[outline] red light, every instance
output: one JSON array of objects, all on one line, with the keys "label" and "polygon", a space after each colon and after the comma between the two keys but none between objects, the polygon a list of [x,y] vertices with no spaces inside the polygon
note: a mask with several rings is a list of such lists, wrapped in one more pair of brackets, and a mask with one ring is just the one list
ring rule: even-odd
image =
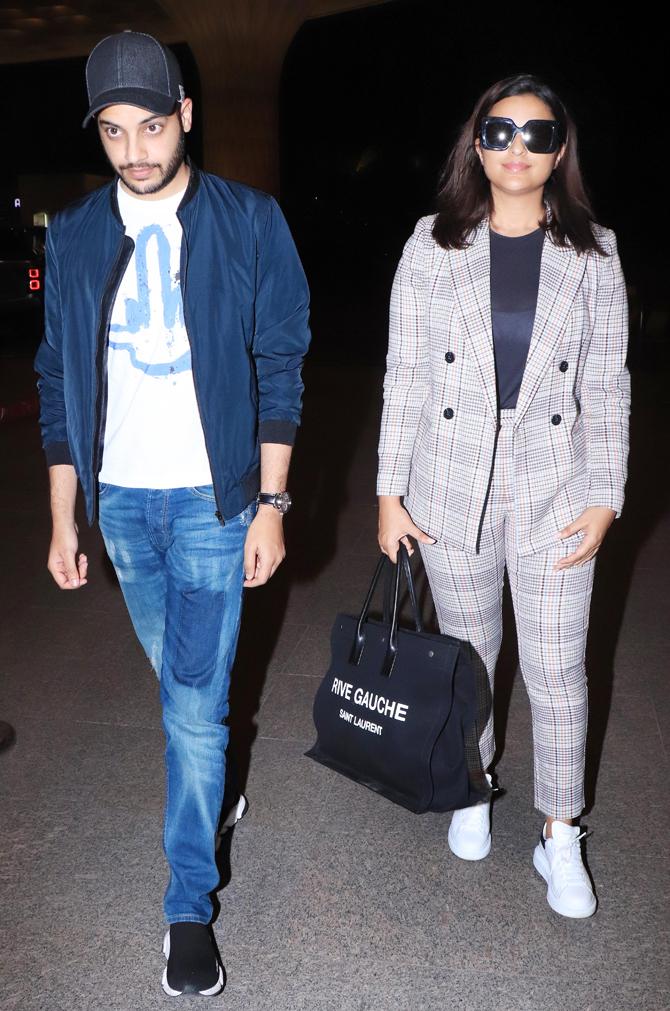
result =
[{"label": "red light", "polygon": [[40,273],[39,268],[29,268],[28,270],[29,278],[35,278],[39,279]]},{"label": "red light", "polygon": [[41,285],[39,279],[31,279],[29,282],[29,286],[30,290],[35,291],[40,290]]}]

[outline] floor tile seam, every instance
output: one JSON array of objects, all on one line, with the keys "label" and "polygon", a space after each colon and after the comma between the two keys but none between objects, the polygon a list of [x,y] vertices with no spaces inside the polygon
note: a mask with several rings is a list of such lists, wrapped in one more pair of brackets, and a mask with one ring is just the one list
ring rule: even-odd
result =
[{"label": "floor tile seam", "polygon": [[652,699],[652,705],[656,727],[658,732],[660,747],[664,757],[667,766],[670,755],[661,724],[659,719],[658,704]]},{"label": "floor tile seam", "polygon": [[43,725],[47,723],[52,726],[60,723],[70,725],[93,726],[137,730],[150,730],[162,733],[162,724],[131,723],[115,721],[104,721],[78,718],[70,715],[72,714],[66,714],[64,719],[62,713],[55,717],[49,719],[47,715],[38,715],[30,714],[22,715],[22,719],[27,723],[38,723]]},{"label": "floor tile seam", "polygon": [[313,743],[312,738],[276,737],[259,733],[255,739],[258,740],[270,741],[278,743],[291,743],[297,746],[309,746]]},{"label": "floor tile seam", "polygon": [[327,672],[325,669],[317,674],[309,674],[297,673],[287,670],[283,670],[278,673],[282,676],[294,679],[300,677],[307,678],[313,680],[321,681]]},{"label": "floor tile seam", "polygon": [[[258,722],[269,700],[273,696],[278,680],[283,676],[280,669],[274,668],[270,665],[267,669],[263,690],[259,699],[257,711],[254,716],[255,725],[258,725]],[[256,734],[256,740],[261,735]]]},{"label": "floor tile seam", "polygon": [[289,677],[293,679],[299,678],[303,678],[307,679],[312,680],[316,677],[323,677],[323,675],[315,675],[299,673],[291,673],[280,671],[276,671],[277,675],[280,677]]},{"label": "floor tile seam", "polygon": [[115,729],[130,730],[154,730],[159,734],[163,734],[163,728],[161,724],[141,723],[121,723],[113,720],[109,721],[103,720],[74,720],[73,722],[81,726],[92,727],[114,727]]},{"label": "floor tile seam", "polygon": [[[455,971],[466,976],[478,976],[485,975],[498,979],[511,981],[519,979],[543,985],[549,979],[553,980],[574,981],[574,972],[568,968],[556,971],[555,965],[547,972],[530,972],[523,968],[505,970],[495,963],[489,970],[485,965],[471,967],[461,966],[457,967],[451,966],[449,971]],[[398,959],[375,956],[374,963],[376,971],[381,972],[385,970],[404,971],[432,973],[441,969],[444,965],[433,960],[415,958],[399,963]],[[610,982],[631,986],[635,988],[644,988],[645,984],[632,983],[628,972],[603,971],[589,974],[587,981],[582,977],[579,984],[582,988],[586,984],[602,985]],[[350,973],[352,965],[351,958],[334,959],[315,952],[313,957],[319,961],[316,970],[321,976],[324,966],[336,970],[340,967]],[[235,942],[235,956],[241,953],[249,956],[246,960],[258,966],[258,946],[240,944]],[[668,989],[662,985],[664,977],[659,976],[659,987],[654,987],[654,991],[662,995]],[[301,981],[304,981],[304,965],[300,963]],[[235,974],[238,979],[240,970],[236,969]],[[221,939],[225,946],[225,935]]]},{"label": "floor tile seam", "polygon": [[251,769],[255,764],[263,762],[263,756],[259,755],[255,757],[254,752],[256,744],[259,740],[265,740],[269,741],[273,744],[280,744],[290,746],[293,750],[297,750],[303,747],[303,741],[292,738],[285,738],[265,737],[259,734],[255,738],[251,748]]},{"label": "floor tile seam", "polygon": [[270,700],[274,695],[281,678],[286,677],[293,679],[300,677],[311,680],[320,679],[323,675],[288,674],[279,670],[272,672],[270,683],[267,691],[261,699],[258,710],[257,716],[261,715]]},{"label": "floor tile seam", "polygon": [[[116,596],[113,601],[77,610],[64,605],[54,604],[37,605],[40,610],[48,611],[50,615],[65,620],[68,616],[71,621],[71,627],[73,635],[78,634],[82,621],[88,620],[90,622],[101,618],[108,622],[108,628],[114,626],[114,636],[110,638],[109,645],[117,645],[120,641],[119,637],[123,636],[129,641],[135,641],[134,633],[130,625],[128,616],[125,605],[121,604],[118,610],[111,610],[112,604],[116,609]],[[60,626],[65,628],[64,623]]]},{"label": "floor tile seam", "polygon": [[[521,976],[525,980],[545,981],[548,974],[540,970],[529,970],[521,968],[503,968],[497,963],[491,965],[489,969],[484,966],[460,967],[457,971],[474,975],[483,973],[499,978],[515,979]],[[422,958],[413,955],[408,958],[403,958],[402,969],[410,972],[419,971],[435,972],[444,965],[433,957]],[[617,973],[604,970],[589,974],[589,981],[612,980],[617,983],[631,984],[630,974],[624,969]],[[341,967],[345,970],[352,970],[352,957],[335,958],[319,955],[318,966],[336,970]],[[234,942],[234,958],[229,959],[233,962],[238,957],[252,955],[251,961],[258,966],[258,957],[259,945]],[[398,969],[397,959],[390,956],[386,958],[381,954],[375,954],[375,970]],[[657,990],[662,990],[666,982],[665,977],[659,970],[658,979],[647,976],[645,980],[650,980]],[[571,965],[558,970],[558,976],[574,980],[574,971]],[[279,960],[284,958],[283,952],[278,951],[274,957]],[[557,970],[552,962],[551,977],[555,977]],[[226,945],[225,935],[221,933],[221,943]],[[313,959],[303,955],[300,961]],[[575,949],[574,957],[578,958],[578,953]],[[363,955],[362,960],[369,956]]]},{"label": "floor tile seam", "polygon": [[300,647],[306,635],[309,628],[309,623],[293,623],[299,625],[304,625],[297,640],[293,645],[286,659],[278,666],[278,673],[283,673],[284,669],[296,650]]},{"label": "floor tile seam", "polygon": [[[661,570],[659,564],[640,562],[642,563],[636,563],[633,569],[632,578],[628,589],[627,600],[632,593],[638,593],[646,590],[646,582],[657,582],[660,577]],[[653,573],[653,577],[648,580],[648,573]]]},{"label": "floor tile seam", "polygon": [[654,597],[654,615],[662,613],[661,605],[656,610],[656,595],[651,588],[639,596],[646,599],[635,600],[627,599],[620,636],[618,642],[635,639],[642,633],[643,626],[646,633],[645,640],[646,647],[650,641],[667,647],[668,641],[668,634],[665,625],[661,628],[659,620],[650,618],[649,598]]},{"label": "floor tile seam", "polygon": [[[126,614],[120,589],[117,584],[100,582],[107,577],[99,575],[97,584],[90,584],[88,590],[80,590],[84,597],[75,598],[81,602],[77,605],[71,596],[65,596],[56,587],[49,584],[41,588],[41,592],[39,596],[35,590],[25,603],[29,609],[43,610],[50,613],[61,612],[67,612],[77,615],[80,611],[99,610],[103,609],[103,604],[99,596],[111,597],[119,603],[118,614]],[[49,600],[43,600],[48,594]]]},{"label": "floor tile seam", "polygon": [[613,699],[625,697],[638,698],[642,699],[647,698],[652,694],[652,686],[646,683],[641,686],[639,681],[635,684],[612,684],[612,695]]}]

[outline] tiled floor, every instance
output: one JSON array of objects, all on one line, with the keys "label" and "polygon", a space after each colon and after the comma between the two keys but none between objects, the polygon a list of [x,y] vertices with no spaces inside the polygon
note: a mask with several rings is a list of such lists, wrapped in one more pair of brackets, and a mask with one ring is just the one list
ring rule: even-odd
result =
[{"label": "tiled floor", "polygon": [[[528,705],[516,668],[514,634],[509,621],[499,669],[498,724],[504,746],[497,773],[507,792],[495,803],[493,853],[479,865],[458,861],[445,846],[449,815],[413,816],[303,757],[313,738],[311,700],[328,663],[328,636],[336,611],[357,611],[376,559],[374,478],[381,372],[311,365],[306,372],[306,408],[291,481],[296,503],[287,523],[288,558],[269,587],[248,593],[232,698],[234,744],[252,808],[234,833],[216,933],[229,976],[221,1005],[233,1011],[395,1011],[583,1009],[615,1011],[668,1011],[668,775],[670,603],[667,450],[670,433],[667,377],[634,374],[633,446],[626,512],[612,529],[598,562],[589,647],[591,710],[588,855],[601,903],[593,919],[572,922],[551,913],[530,859],[542,819],[532,808],[531,732]],[[163,743],[156,683],[136,643],[96,531],[81,532],[91,562],[90,584],[78,594],[58,594],[44,567],[48,536],[46,482],[34,421],[0,426],[2,552],[0,716],[16,725],[17,742],[0,757],[0,1003],[7,1011],[149,1009],[169,1003],[160,988],[164,867],[161,845]]]}]

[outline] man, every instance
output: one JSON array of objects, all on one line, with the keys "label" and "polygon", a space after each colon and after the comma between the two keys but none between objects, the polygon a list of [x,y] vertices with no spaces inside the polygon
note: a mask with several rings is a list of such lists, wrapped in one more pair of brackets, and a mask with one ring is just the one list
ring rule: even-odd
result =
[{"label": "man", "polygon": [[285,220],[271,196],[199,170],[185,155],[184,140],[191,127],[193,110],[175,56],[151,36],[129,31],[106,37],[94,48],[85,67],[90,107],[83,125],[93,120],[117,179],[57,214],[48,232],[45,335],[36,358],[43,444],[49,465],[53,532],[47,567],[61,590],[74,590],[88,582],[87,558],[79,550],[74,515],[77,482],[81,485],[90,524],[97,518],[136,632],[159,677],[166,743],[167,791],[164,846],[171,873],[164,904],[166,917],[164,991],[173,996],[187,991],[215,995],[224,984],[211,930],[211,893],[219,883],[214,848],[224,789],[229,677],[237,643],[243,588],[264,585],[284,558],[283,515],[291,504],[286,485],[292,446],[301,411],[303,358],[309,343],[307,283]]}]

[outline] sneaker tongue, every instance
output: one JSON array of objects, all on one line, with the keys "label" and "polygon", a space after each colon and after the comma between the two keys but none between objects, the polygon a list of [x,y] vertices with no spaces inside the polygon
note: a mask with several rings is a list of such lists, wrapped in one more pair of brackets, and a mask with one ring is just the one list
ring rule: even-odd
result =
[{"label": "sneaker tongue", "polygon": [[216,975],[218,971],[215,954],[209,932],[208,927],[199,923],[179,922],[171,925],[171,951],[174,963],[178,966],[180,973],[183,978]]},{"label": "sneaker tongue", "polygon": [[554,821],[552,825],[552,837],[559,842],[566,842],[576,838],[579,833],[579,826],[573,826],[565,824],[564,822]]}]

